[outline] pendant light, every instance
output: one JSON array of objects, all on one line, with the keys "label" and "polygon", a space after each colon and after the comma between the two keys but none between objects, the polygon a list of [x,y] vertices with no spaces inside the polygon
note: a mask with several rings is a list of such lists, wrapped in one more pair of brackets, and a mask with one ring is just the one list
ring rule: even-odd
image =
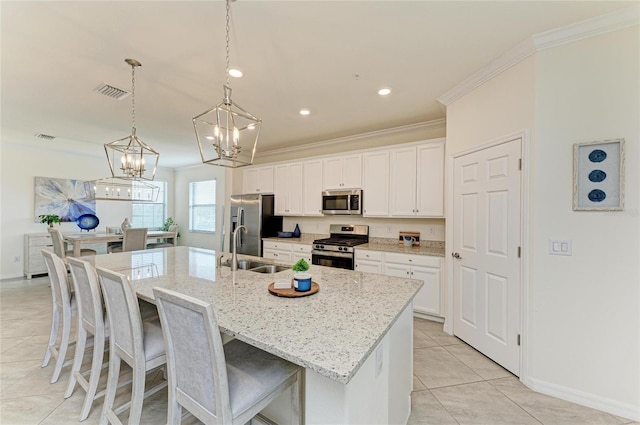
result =
[{"label": "pendant light", "polygon": [[231,0],[226,0],[226,81],[223,87],[223,100],[215,106],[196,116],[192,120],[201,157],[203,163],[235,168],[252,164],[254,157],[262,121],[245,110],[231,99],[232,90],[229,83],[229,60],[230,4]]},{"label": "pendant light", "polygon": [[111,177],[85,182],[85,191],[90,199],[131,201],[132,200],[153,202],[158,198],[159,188],[155,185],[144,182],[154,180],[159,158],[159,153],[137,137],[135,123],[135,69],[141,66],[140,62],[134,59],[124,59],[132,68],[132,107],[131,111],[132,129],[130,135],[112,142],[103,145],[107,156]]}]

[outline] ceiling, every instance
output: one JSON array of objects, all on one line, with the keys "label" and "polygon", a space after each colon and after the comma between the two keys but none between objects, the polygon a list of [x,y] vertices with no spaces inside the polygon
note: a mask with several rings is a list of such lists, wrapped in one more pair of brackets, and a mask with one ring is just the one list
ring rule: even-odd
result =
[{"label": "ceiling", "polygon": [[[436,99],[529,36],[628,6],[632,2],[598,1],[263,1],[239,0],[231,5],[231,64],[244,70],[244,78],[231,80],[234,101],[264,121],[256,156],[263,152],[444,118],[446,112]],[[136,135],[160,152],[160,166],[177,167],[200,163],[191,118],[221,101],[225,70],[225,2],[219,1],[1,1],[1,117],[2,142],[103,156],[102,145],[131,134],[131,96],[119,101],[94,92],[102,82],[131,90],[131,68],[123,60],[134,57],[143,64],[136,72]],[[379,97],[377,90],[386,85],[393,90],[389,96]],[[34,137],[37,133],[55,136],[53,141]],[[297,111],[305,106],[312,113],[304,118]]]}]

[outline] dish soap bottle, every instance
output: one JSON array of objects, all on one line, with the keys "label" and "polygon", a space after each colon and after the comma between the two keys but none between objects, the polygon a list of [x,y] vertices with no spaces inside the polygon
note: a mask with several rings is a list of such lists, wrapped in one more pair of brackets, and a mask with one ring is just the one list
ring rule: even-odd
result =
[{"label": "dish soap bottle", "polygon": [[298,238],[301,236],[301,232],[298,224],[297,223],[293,232],[293,237]]}]

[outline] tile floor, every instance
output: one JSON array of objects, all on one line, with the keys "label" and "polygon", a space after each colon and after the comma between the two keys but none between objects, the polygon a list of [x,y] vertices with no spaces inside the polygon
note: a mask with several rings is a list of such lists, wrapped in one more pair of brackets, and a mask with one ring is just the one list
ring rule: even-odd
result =
[{"label": "tile floor", "polygon": [[[609,424],[616,425],[633,423],[628,420],[533,392],[522,385],[518,379],[458,339],[443,332],[441,324],[416,318],[414,332],[414,387],[410,425],[447,424],[497,425],[502,424]],[[67,383],[69,366],[64,369],[57,384],[49,384],[53,368],[52,363],[46,368],[40,367],[50,328],[51,302],[47,276],[26,280],[5,280],[0,283],[0,425],[39,424],[76,424],[85,392],[77,389],[67,401],[63,397]],[[142,424],[164,424],[166,420],[166,389],[144,401]],[[96,424],[100,413],[99,399],[84,424]],[[149,376],[150,385],[162,378],[160,372]],[[127,396],[127,388],[119,392],[119,399]],[[184,423],[193,424],[199,422],[191,418]]]}]

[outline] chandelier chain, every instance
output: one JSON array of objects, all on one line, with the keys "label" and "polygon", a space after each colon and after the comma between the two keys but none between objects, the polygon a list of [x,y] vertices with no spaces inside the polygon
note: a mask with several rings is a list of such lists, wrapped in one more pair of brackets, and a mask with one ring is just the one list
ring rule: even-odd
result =
[{"label": "chandelier chain", "polygon": [[226,79],[226,85],[229,86],[230,52],[230,41],[229,37],[230,29],[230,0],[226,0],[226,73],[225,71]]},{"label": "chandelier chain", "polygon": [[136,66],[132,64],[132,110],[131,114],[132,124],[132,128],[135,132],[135,68]]}]

